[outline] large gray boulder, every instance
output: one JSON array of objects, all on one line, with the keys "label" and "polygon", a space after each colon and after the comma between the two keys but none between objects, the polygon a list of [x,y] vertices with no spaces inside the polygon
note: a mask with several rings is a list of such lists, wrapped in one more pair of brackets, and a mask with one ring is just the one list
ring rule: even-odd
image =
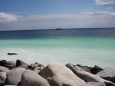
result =
[{"label": "large gray boulder", "polygon": [[1,60],[0,63],[0,65],[8,68],[9,69],[13,69],[16,65],[17,64],[13,61],[11,61]]},{"label": "large gray boulder", "polygon": [[0,86],[4,84],[6,79],[6,72],[0,72]]},{"label": "large gray boulder", "polygon": [[46,80],[36,73],[34,71],[30,70],[27,70],[23,73],[22,78],[20,84],[20,86],[50,86],[47,80]]},{"label": "large gray boulder", "polygon": [[102,78],[101,78],[98,76],[85,71],[77,66],[72,64],[66,64],[66,66],[72,70],[76,75],[82,79],[87,82],[101,82],[106,84],[106,86],[115,86],[115,84]]},{"label": "large gray boulder", "polygon": [[26,69],[22,68],[16,68],[14,69],[9,72],[8,71],[7,78],[7,84],[13,85],[17,85],[21,80],[22,74]]},{"label": "large gray boulder", "polygon": [[115,83],[115,69],[109,68],[105,68],[105,69],[97,73],[98,76],[107,80],[109,80]]},{"label": "large gray boulder", "polygon": [[6,60],[0,60],[0,66],[4,66],[4,68],[7,62]]},{"label": "large gray boulder", "polygon": [[5,66],[10,69],[12,69],[16,67],[16,62],[14,61],[7,61],[6,65]]},{"label": "large gray boulder", "polygon": [[0,72],[9,72],[10,70],[8,68],[1,66],[0,67]]},{"label": "large gray boulder", "polygon": [[98,72],[103,70],[104,69],[96,65],[94,67],[90,67],[91,73],[93,74],[97,74]]},{"label": "large gray boulder", "polygon": [[40,75],[49,81],[50,85],[51,86],[80,86],[81,84],[85,84],[85,81],[84,81],[75,75],[70,69],[63,65],[59,63],[51,63],[44,68],[44,69],[39,72]]},{"label": "large gray boulder", "polygon": [[25,68],[27,69],[29,65],[26,63],[20,60],[17,60],[16,63],[16,67],[20,67]]}]

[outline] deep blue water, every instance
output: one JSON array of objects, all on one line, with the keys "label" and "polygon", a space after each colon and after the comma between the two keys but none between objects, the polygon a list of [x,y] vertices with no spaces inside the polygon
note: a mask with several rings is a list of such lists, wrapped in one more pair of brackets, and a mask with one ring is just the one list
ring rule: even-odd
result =
[{"label": "deep blue water", "polygon": [[95,37],[115,37],[115,28],[80,28],[82,29],[78,28],[73,28],[75,29],[64,29],[60,30],[52,29],[36,30],[24,30],[10,31],[0,31],[0,39],[7,39],[14,38],[12,39],[23,38],[39,38],[48,37],[52,37],[67,36],[83,36],[87,37],[85,36],[90,37],[90,36]]}]

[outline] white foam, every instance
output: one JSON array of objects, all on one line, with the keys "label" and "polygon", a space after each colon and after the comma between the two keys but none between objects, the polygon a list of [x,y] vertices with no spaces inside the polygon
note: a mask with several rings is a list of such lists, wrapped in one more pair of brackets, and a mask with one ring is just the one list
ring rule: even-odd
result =
[{"label": "white foam", "polygon": [[[115,65],[114,61],[115,59],[115,58],[113,58],[115,55],[115,50],[104,50],[84,49],[68,48],[42,48],[30,49],[14,48],[0,48],[0,52],[1,58],[0,57],[1,61],[3,59],[12,61],[12,60],[14,61],[18,59],[22,60],[30,64],[31,63],[37,62],[45,64],[47,64],[54,61],[55,62],[60,62],[66,64],[64,63],[69,63],[80,64],[93,66],[94,65],[99,65],[105,67],[114,67]],[[7,55],[8,52],[13,52],[14,54],[14,52],[18,54],[19,55]]]}]

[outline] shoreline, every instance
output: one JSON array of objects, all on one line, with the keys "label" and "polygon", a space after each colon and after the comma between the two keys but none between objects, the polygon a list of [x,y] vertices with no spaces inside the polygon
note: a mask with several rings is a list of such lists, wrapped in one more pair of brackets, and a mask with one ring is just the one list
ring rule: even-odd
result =
[{"label": "shoreline", "polygon": [[[46,65],[50,63],[51,62],[59,62],[64,64],[68,63],[79,64],[85,65],[93,67],[95,65],[102,66],[100,67],[107,68],[114,68],[115,64],[114,62],[114,58],[110,58],[113,56],[114,56],[114,51],[111,52],[111,51],[106,52],[102,51],[101,53],[101,50],[95,53],[95,51],[91,50],[89,51],[85,50],[81,49],[83,50],[77,50],[77,49],[74,51],[78,53],[73,53],[73,52],[70,51],[72,50],[65,52],[67,51],[65,49],[60,51],[60,49],[55,49],[57,50],[51,49],[53,50],[47,51],[50,50],[45,48],[42,50],[36,49],[30,50],[30,49],[14,48],[9,48],[4,49],[1,49],[1,58],[0,60],[5,59],[3,60],[11,61],[9,60],[16,61],[18,59],[22,60],[23,61],[27,61],[28,65],[29,64],[36,62],[36,61],[42,63],[44,65]],[[15,53],[19,55],[8,55],[8,53]],[[71,52],[71,53],[70,54],[66,52],[69,52]],[[89,55],[93,55],[92,57]],[[100,54],[103,53],[105,54]],[[88,56],[86,55],[89,54]],[[109,56],[104,56],[107,55]],[[83,52],[83,56],[82,54]],[[42,54],[43,53],[45,54]]]}]

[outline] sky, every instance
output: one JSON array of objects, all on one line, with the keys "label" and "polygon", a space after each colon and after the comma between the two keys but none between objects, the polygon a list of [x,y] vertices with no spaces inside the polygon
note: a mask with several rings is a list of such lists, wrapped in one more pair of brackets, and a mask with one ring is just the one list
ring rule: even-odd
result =
[{"label": "sky", "polygon": [[58,27],[67,28],[114,28],[115,26],[115,0],[0,0],[0,31],[7,30],[20,30],[39,29],[54,29]]}]

